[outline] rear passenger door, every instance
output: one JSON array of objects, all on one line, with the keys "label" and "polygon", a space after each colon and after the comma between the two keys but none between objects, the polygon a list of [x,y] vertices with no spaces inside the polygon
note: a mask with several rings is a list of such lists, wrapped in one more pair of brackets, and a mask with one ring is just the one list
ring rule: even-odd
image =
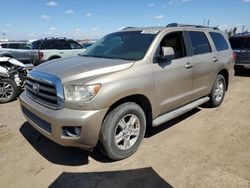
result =
[{"label": "rear passenger door", "polygon": [[193,89],[192,100],[194,100],[209,94],[210,90],[210,86],[212,81],[212,77],[213,59],[212,50],[208,39],[206,34],[204,32],[200,31],[188,31],[189,41],[192,56],[193,76]]}]

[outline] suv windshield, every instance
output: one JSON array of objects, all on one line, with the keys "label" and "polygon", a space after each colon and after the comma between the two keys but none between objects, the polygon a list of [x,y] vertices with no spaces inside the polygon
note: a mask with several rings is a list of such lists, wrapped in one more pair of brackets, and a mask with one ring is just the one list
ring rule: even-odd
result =
[{"label": "suv windshield", "polygon": [[155,37],[157,33],[158,32],[136,31],[128,31],[124,32],[119,32],[108,35],[103,38],[94,44],[90,47],[84,52],[83,56],[98,57],[116,59],[135,60],[139,60],[143,58],[149,47]]},{"label": "suv windshield", "polygon": [[250,37],[233,37],[229,39],[232,47],[234,49],[250,49]]}]

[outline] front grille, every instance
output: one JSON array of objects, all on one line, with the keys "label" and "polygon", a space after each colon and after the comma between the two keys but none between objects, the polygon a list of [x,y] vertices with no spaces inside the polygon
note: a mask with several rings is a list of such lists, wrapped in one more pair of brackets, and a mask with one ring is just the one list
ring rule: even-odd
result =
[{"label": "front grille", "polygon": [[23,106],[21,106],[22,111],[27,117],[28,118],[38,126],[44,130],[50,133],[51,133],[51,124],[44,120],[39,117],[33,113]]},{"label": "front grille", "polygon": [[39,102],[46,105],[47,106],[54,107],[54,108],[58,107],[58,101],[56,88],[54,84],[49,83],[28,77],[26,81],[26,89],[27,95],[38,102]]}]

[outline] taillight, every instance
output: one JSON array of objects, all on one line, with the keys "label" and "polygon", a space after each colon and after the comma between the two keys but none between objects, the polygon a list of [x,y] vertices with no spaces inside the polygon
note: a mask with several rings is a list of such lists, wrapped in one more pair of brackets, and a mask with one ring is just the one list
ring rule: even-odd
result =
[{"label": "taillight", "polygon": [[38,52],[38,57],[40,61],[42,59],[44,54],[42,53],[44,52]]},{"label": "taillight", "polygon": [[236,58],[236,53],[234,51],[232,54],[232,58],[235,62]]}]

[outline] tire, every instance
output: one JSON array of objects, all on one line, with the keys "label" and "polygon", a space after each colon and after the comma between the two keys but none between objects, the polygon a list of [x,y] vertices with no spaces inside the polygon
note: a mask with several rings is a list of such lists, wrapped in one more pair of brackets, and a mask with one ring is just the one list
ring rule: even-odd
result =
[{"label": "tire", "polygon": [[120,160],[126,158],[136,152],[141,142],[144,137],[146,128],[146,119],[145,114],[141,107],[135,103],[131,102],[126,103],[122,104],[111,111],[106,117],[103,122],[101,131],[100,135],[99,146],[100,150],[108,157],[113,160]]},{"label": "tire", "polygon": [[208,103],[209,106],[212,107],[216,107],[220,106],[224,99],[226,88],[226,83],[225,79],[222,75],[218,74],[220,75],[217,75],[216,79],[211,92],[209,96],[210,97],[210,101]]},{"label": "tire", "polygon": [[12,79],[8,78],[4,78],[0,79],[0,103],[4,103],[9,102],[13,100],[17,97],[18,92],[18,88],[16,84]]}]

